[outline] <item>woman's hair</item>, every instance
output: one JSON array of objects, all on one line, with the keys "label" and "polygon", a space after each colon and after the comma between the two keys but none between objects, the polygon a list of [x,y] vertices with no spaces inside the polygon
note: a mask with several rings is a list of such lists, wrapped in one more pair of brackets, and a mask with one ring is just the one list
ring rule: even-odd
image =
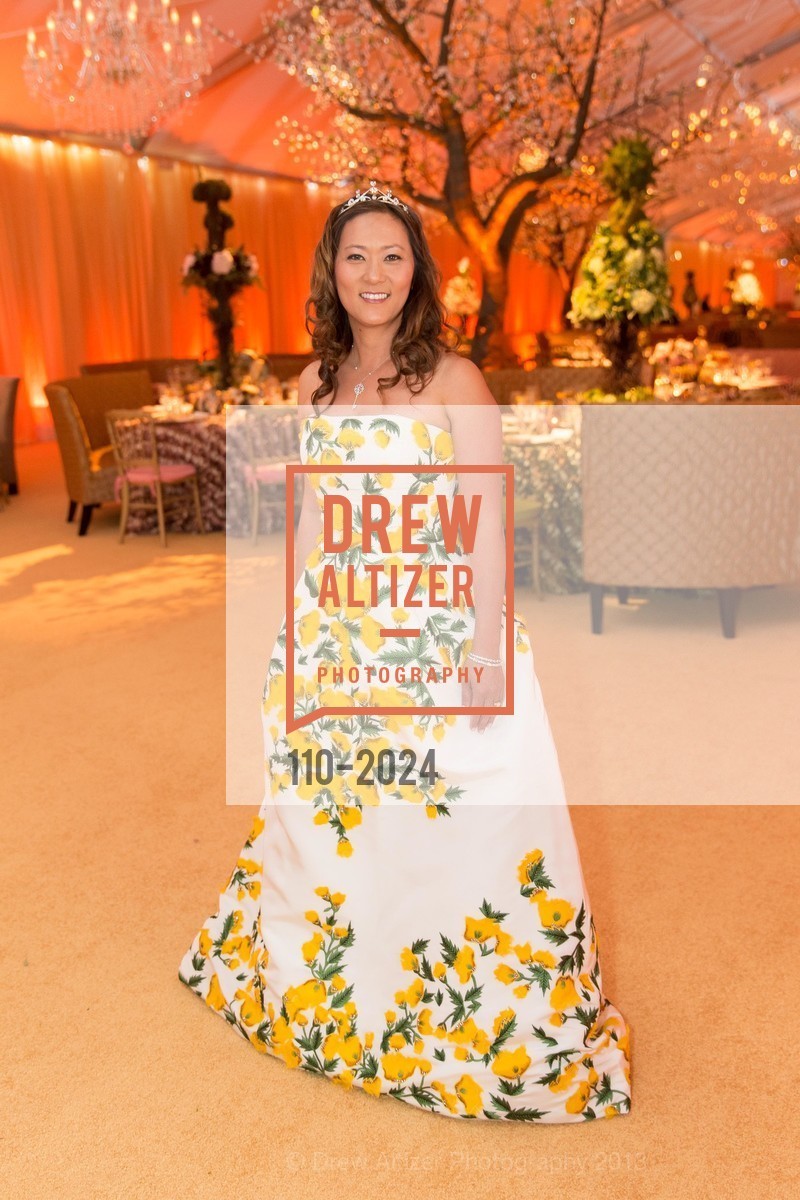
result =
[{"label": "woman's hair", "polygon": [[382,376],[377,379],[378,392],[396,386],[403,377],[414,395],[424,389],[446,349],[457,347],[460,342],[458,331],[446,321],[446,311],[439,297],[441,273],[431,254],[420,218],[413,210],[402,209],[377,200],[366,200],[346,207],[344,202],[331,210],[314,253],[309,296],[305,305],[305,328],[311,334],[313,351],[320,359],[319,373],[322,381],[311,396],[312,404],[332,392],[331,403],[338,389],[338,368],[354,344],[348,315],[340,301],[335,283],[335,263],[343,230],[349,220],[365,212],[387,212],[405,225],[414,259],[414,273],[399,327],[390,350],[395,376]]}]

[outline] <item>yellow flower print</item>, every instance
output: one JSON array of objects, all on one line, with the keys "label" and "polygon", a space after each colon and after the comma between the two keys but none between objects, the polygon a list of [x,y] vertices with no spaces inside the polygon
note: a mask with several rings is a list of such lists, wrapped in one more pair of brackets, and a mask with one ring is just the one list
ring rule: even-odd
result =
[{"label": "yellow flower print", "polygon": [[401,625],[409,620],[409,614],[404,608],[396,608],[392,610],[392,617],[397,625]]},{"label": "yellow flower print", "polygon": [[437,458],[444,459],[449,458],[453,451],[453,441],[450,433],[446,431],[441,431],[436,437],[434,441],[434,452]]},{"label": "yellow flower print", "polygon": [[440,960],[433,966],[433,973],[434,977],[440,980],[444,978],[446,974],[446,967]]},{"label": "yellow flower print", "polygon": [[498,927],[496,936],[497,936],[495,951],[499,956],[503,956],[509,954],[511,950],[513,942],[512,936],[507,932]]},{"label": "yellow flower print", "polygon": [[590,1085],[585,1080],[579,1084],[577,1089],[567,1101],[565,1106],[567,1113],[576,1114],[582,1112],[587,1104],[590,1094]]},{"label": "yellow flower print", "polygon": [[581,998],[575,987],[573,979],[568,976],[562,976],[557,981],[550,993],[550,1006],[556,1010],[562,1012],[580,1003]]},{"label": "yellow flower print", "polygon": [[540,964],[549,969],[554,969],[557,965],[556,960],[551,952],[544,950],[538,950],[533,956],[532,961]]},{"label": "yellow flower print", "polygon": [[382,1082],[380,1078],[376,1076],[375,1078],[364,1080],[362,1084],[363,1090],[374,1096],[378,1096],[381,1094]]},{"label": "yellow flower print", "polygon": [[395,997],[398,1003],[405,1003],[411,1008],[416,1007],[419,1003],[425,990],[425,985],[423,980],[417,978],[406,991],[397,993]]},{"label": "yellow flower print", "polygon": [[347,838],[340,838],[337,844],[337,855],[341,857],[351,857],[353,849],[352,844]]},{"label": "yellow flower print", "polygon": [[347,1070],[331,1077],[333,1082],[345,1087],[352,1087],[354,1081],[355,1075],[353,1071]]},{"label": "yellow flower print", "polygon": [[336,443],[344,448],[348,449],[363,445],[365,440],[364,435],[356,429],[344,427],[340,429],[335,439]]},{"label": "yellow flower print", "polygon": [[251,1026],[259,1024],[263,1021],[265,1014],[260,1002],[240,989],[235,994],[235,998],[242,1000],[240,1008],[240,1018],[246,1026]]},{"label": "yellow flower print", "polygon": [[404,1081],[410,1077],[417,1068],[417,1062],[413,1057],[399,1053],[388,1053],[381,1056],[381,1064],[385,1077],[392,1082]]},{"label": "yellow flower print", "polygon": [[322,451],[320,458],[320,462],[325,465],[336,464],[342,464],[342,457],[337,452],[330,448],[327,448]]},{"label": "yellow flower print", "polygon": [[419,964],[419,960],[417,955],[412,952],[410,948],[404,948],[401,952],[400,958],[403,969],[413,971],[417,971]]},{"label": "yellow flower print", "polygon": [[320,980],[312,979],[296,987],[290,987],[285,994],[285,1004],[289,1021],[294,1021],[299,1013],[306,1009],[314,1007],[325,999],[326,993],[324,984]]},{"label": "yellow flower print", "polygon": [[508,984],[516,982],[520,977],[519,973],[506,964],[500,964],[494,971],[495,976],[504,984]]},{"label": "yellow flower print", "polygon": [[496,1036],[499,1036],[508,1025],[515,1019],[516,1015],[514,1009],[509,1008],[502,1011],[495,1019],[493,1026],[493,1030]]},{"label": "yellow flower print", "polygon": [[465,946],[458,953],[454,961],[453,966],[459,978],[462,983],[467,983],[473,975],[475,967],[475,958],[474,951],[471,946]]},{"label": "yellow flower print", "polygon": [[347,693],[339,689],[328,688],[320,692],[319,701],[323,707],[353,707],[353,698]]},{"label": "yellow flower print", "polygon": [[329,439],[333,432],[333,428],[328,420],[318,417],[310,421],[309,429],[320,436],[325,439]]},{"label": "yellow flower print", "polygon": [[568,901],[561,899],[550,900],[540,897],[537,901],[541,922],[545,927],[563,927],[570,921],[575,914],[575,909]]},{"label": "yellow flower print", "polygon": [[383,448],[387,446],[390,440],[388,433],[384,430],[376,430],[373,435],[377,444]]},{"label": "yellow flower print", "polygon": [[431,1081],[430,1086],[438,1092],[443,1102],[450,1112],[457,1113],[458,1103],[458,1099],[455,1093],[448,1092],[444,1084],[439,1081]]},{"label": "yellow flower print", "polygon": [[518,878],[521,884],[526,884],[530,883],[528,869],[542,859],[544,853],[539,849],[535,849],[525,856],[519,865],[518,870]]},{"label": "yellow flower print", "polygon": [[325,899],[330,899],[330,893],[328,888],[324,886],[321,886],[315,889],[315,894]]},{"label": "yellow flower print", "polygon": [[564,1091],[571,1086],[578,1069],[578,1062],[572,1062],[560,1073],[556,1079],[550,1082],[549,1087],[554,1092]]},{"label": "yellow flower print", "polygon": [[302,944],[301,949],[304,959],[306,963],[313,961],[324,942],[324,939],[321,933],[315,933],[312,938]]},{"label": "yellow flower print", "polygon": [[523,1045],[512,1051],[501,1050],[496,1056],[492,1063],[492,1072],[504,1078],[511,1079],[519,1078],[531,1066],[531,1059]]},{"label": "yellow flower print", "polygon": [[412,431],[415,439],[420,448],[424,450],[430,450],[431,444],[428,428],[420,420],[415,420],[412,425]]},{"label": "yellow flower print", "polygon": [[513,988],[512,990],[515,996],[524,999],[530,990],[530,985],[524,983]]},{"label": "yellow flower print", "polygon": [[344,828],[349,830],[361,824],[362,820],[362,814],[359,808],[352,806],[344,805],[338,809],[338,816]]},{"label": "yellow flower print", "polygon": [[465,1075],[460,1078],[455,1085],[456,1094],[464,1106],[467,1115],[476,1116],[482,1110],[482,1090],[479,1084],[469,1076]]},{"label": "yellow flower print", "polygon": [[325,809],[319,809],[315,814],[313,818],[313,823],[318,825],[327,824],[330,822],[330,815]]},{"label": "yellow flower print", "polygon": [[216,1011],[219,1011],[228,1004],[221,990],[219,983],[218,976],[215,974],[212,978],[206,1000],[207,1005]]},{"label": "yellow flower print", "polygon": [[210,955],[213,944],[209,931],[205,928],[200,931],[198,947],[200,954],[206,958]]},{"label": "yellow flower print", "polygon": [[466,919],[466,927],[464,936],[466,940],[482,943],[491,937],[495,936],[499,928],[497,922],[491,918],[476,919],[468,916]]},{"label": "yellow flower print", "polygon": [[286,1065],[291,1068],[295,1068],[299,1067],[302,1061],[302,1057],[298,1048],[293,1044],[285,1044],[283,1043],[274,1048],[276,1055],[282,1058]]},{"label": "yellow flower print", "polygon": [[302,645],[307,646],[315,642],[319,635],[321,616],[319,607],[313,609],[302,617],[298,623],[298,633]]},{"label": "yellow flower print", "polygon": [[361,621],[360,628],[360,636],[363,641],[371,651],[375,652],[381,648],[384,644],[386,639],[380,635],[380,631],[382,624],[369,615],[364,615]]},{"label": "yellow flower print", "polygon": [[383,488],[387,488],[392,487],[394,480],[394,475],[391,473],[380,473],[376,475],[376,479],[379,485]]}]

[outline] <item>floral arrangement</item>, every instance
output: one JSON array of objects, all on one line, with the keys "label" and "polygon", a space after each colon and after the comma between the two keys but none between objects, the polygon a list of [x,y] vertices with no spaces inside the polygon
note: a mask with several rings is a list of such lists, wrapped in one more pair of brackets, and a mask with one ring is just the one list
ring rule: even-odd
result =
[{"label": "floral arrangement", "polygon": [[657,366],[681,366],[694,362],[696,358],[694,343],[681,337],[658,342],[651,350],[647,356],[650,363]]},{"label": "floral arrangement", "polygon": [[207,292],[213,292],[221,282],[229,291],[233,285],[239,290],[258,281],[259,262],[254,255],[248,254],[241,248],[233,252],[226,248],[212,252],[196,250],[186,255],[182,265],[182,283],[184,287],[191,286],[203,287]]},{"label": "floral arrangement", "polygon": [[643,138],[623,138],[613,146],[604,159],[601,173],[608,190],[616,197],[606,220],[599,223],[581,263],[581,280],[573,290],[568,318],[574,325],[593,324],[597,327],[600,342],[610,362],[617,390],[622,391],[638,381],[642,358],[638,335],[643,327],[668,318],[671,310],[663,240],[646,214],[643,206],[657,170],[651,148]]},{"label": "floral arrangement", "polygon": [[754,265],[751,259],[742,263],[742,269],[734,282],[731,294],[731,302],[745,309],[761,310],[764,304],[763,292],[758,278],[754,272]]},{"label": "floral arrangement", "polygon": [[573,324],[630,320],[646,325],[667,319],[670,312],[667,271],[661,236],[647,218],[634,222],[624,233],[616,232],[608,221],[599,224],[581,265],[583,278],[572,292],[572,306],[567,316]]},{"label": "floral arrangement", "polygon": [[182,283],[183,287],[198,287],[204,291],[207,299],[206,310],[213,327],[218,350],[217,363],[218,385],[225,390],[232,386],[234,372],[234,317],[231,301],[234,296],[246,287],[261,282],[258,277],[259,264],[254,255],[245,253],[243,246],[233,251],[225,247],[226,233],[235,224],[230,214],[220,208],[220,202],[229,200],[232,194],[229,185],[222,179],[202,180],[193,187],[192,198],[206,205],[207,210],[204,222],[208,235],[206,250],[195,248],[194,252],[186,255],[182,265]]},{"label": "floral arrangement", "polygon": [[640,402],[644,403],[653,402],[655,398],[653,389],[640,386],[627,389],[623,393],[606,392],[601,388],[593,388],[579,394],[576,398],[579,403],[603,403],[607,404],[625,402],[634,403]]},{"label": "floral arrangement", "polygon": [[447,281],[442,299],[446,308],[449,312],[465,318],[478,312],[480,307],[481,298],[476,281],[472,273],[471,260],[466,256],[461,258],[457,264],[457,274]]}]

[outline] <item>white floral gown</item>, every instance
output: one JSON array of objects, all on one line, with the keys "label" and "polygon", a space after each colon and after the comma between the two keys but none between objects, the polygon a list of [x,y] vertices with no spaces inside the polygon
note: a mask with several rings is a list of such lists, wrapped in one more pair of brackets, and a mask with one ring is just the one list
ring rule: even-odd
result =
[{"label": "white floral gown", "polygon": [[[294,713],[332,705],[353,707],[353,716],[318,714],[311,723],[286,733],[286,619],[270,660],[262,702],[267,774],[264,800],[215,912],[199,931],[180,963],[179,978],[258,1051],[341,1084],[450,1117],[565,1123],[626,1114],[631,1104],[630,1030],[618,1007],[603,993],[596,931],[525,621],[514,613],[514,710],[481,732],[469,729],[469,714],[426,714],[424,706],[460,703],[460,686],[449,680],[386,685],[345,670],[343,682],[317,682],[317,665],[422,664],[430,680],[443,665],[459,666],[470,647],[475,611],[462,601],[448,608],[391,607],[398,599],[379,591],[374,606],[358,607],[344,590],[320,606],[320,583],[326,563],[344,588],[347,561],[369,561],[357,551],[323,552],[321,534],[294,592]],[[432,496],[426,517],[427,561],[449,557],[436,544],[435,497],[457,490],[457,474],[424,470],[455,463],[450,433],[410,415],[352,416],[338,412],[301,423],[301,462],[330,465],[331,473],[311,473],[317,495],[346,490],[357,505],[366,491],[396,499],[408,491]],[[386,748],[416,764],[416,782],[402,785],[386,764],[361,778],[363,764]],[[294,771],[293,757],[326,750],[335,772]],[[372,558],[403,565],[398,522],[388,533],[395,555]],[[382,637],[381,627],[398,627],[421,628],[420,637]],[[382,469],[336,474],[336,464],[362,462]],[[381,716],[374,708],[411,705],[415,712]],[[392,463],[419,466],[419,473],[392,473]],[[421,769],[432,748],[435,771]]]}]

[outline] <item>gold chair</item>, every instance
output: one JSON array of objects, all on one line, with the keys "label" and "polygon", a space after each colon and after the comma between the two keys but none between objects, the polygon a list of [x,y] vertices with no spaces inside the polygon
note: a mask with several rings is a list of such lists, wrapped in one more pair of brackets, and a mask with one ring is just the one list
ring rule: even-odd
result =
[{"label": "gold chair", "polygon": [[[269,406],[255,406],[240,414],[246,458],[243,465],[243,474],[250,496],[251,535],[253,544],[257,543],[262,490],[266,490],[266,505],[287,514],[287,465],[292,462],[297,463],[297,416],[295,410],[271,410]],[[299,506],[302,502],[303,478],[299,474],[295,478],[295,525],[298,519]]]},{"label": "gold chair", "polygon": [[[514,495],[514,533],[513,542],[514,570],[531,570],[533,588],[537,599],[544,600],[544,595],[541,588],[540,565],[540,522],[542,507],[540,503],[535,497]],[[522,532],[527,536],[521,537],[517,535]]]},{"label": "gold chair", "polygon": [[[150,414],[137,410],[117,409],[106,412],[108,432],[119,474],[115,483],[115,496],[121,492],[120,542],[124,541],[128,516],[131,508],[157,510],[161,544],[167,546],[165,514],[183,506],[181,499],[169,500],[164,495],[164,487],[189,483],[192,489],[198,528],[201,533],[205,532],[202,515],[196,466],[187,462],[168,462],[160,459],[157,447],[154,421]],[[132,501],[130,495],[131,485],[148,487],[155,497],[153,501],[143,500]]]}]

